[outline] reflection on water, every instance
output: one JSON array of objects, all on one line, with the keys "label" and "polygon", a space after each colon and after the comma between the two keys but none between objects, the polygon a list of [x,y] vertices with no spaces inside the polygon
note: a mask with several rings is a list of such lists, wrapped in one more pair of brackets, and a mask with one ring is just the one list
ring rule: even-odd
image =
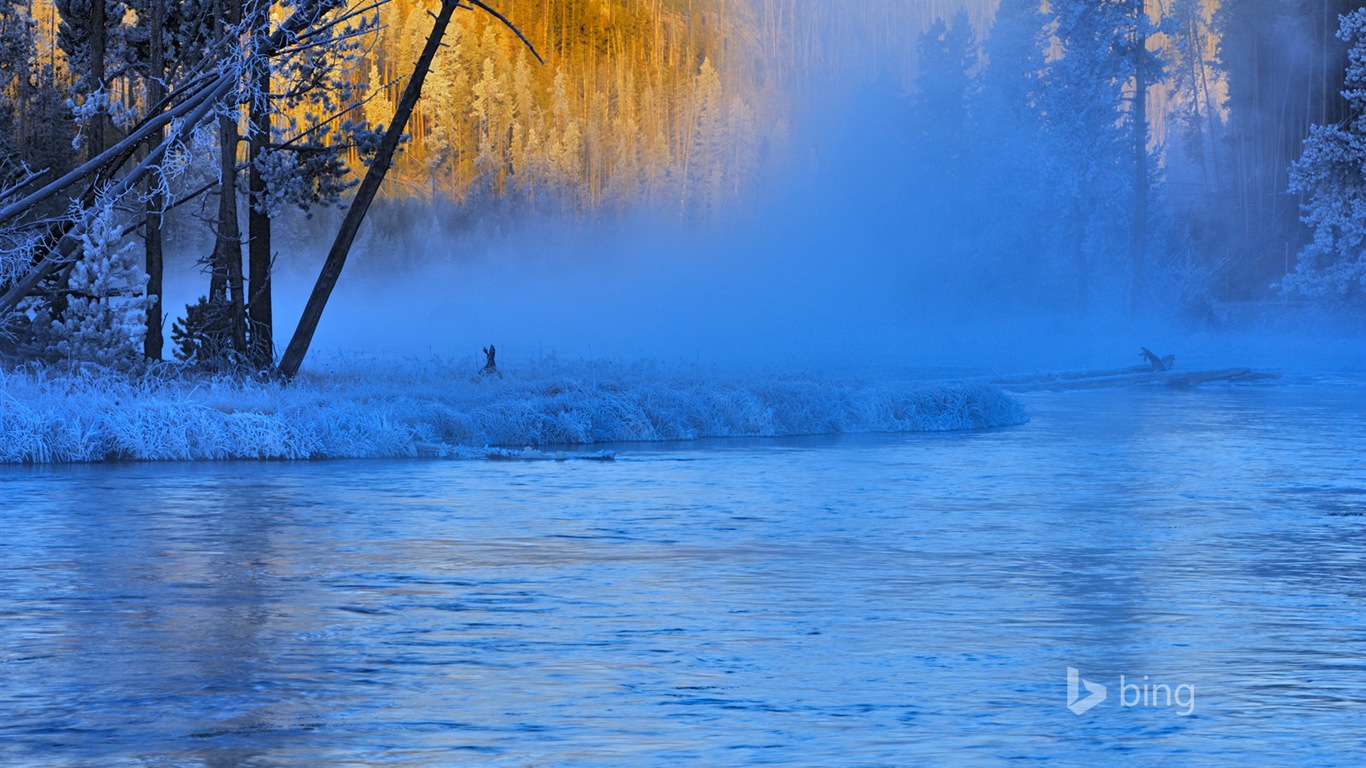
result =
[{"label": "reflection on water", "polygon": [[[1030,395],[1028,426],[973,434],[846,437],[626,447],[617,463],[342,462],[0,469],[0,764],[149,766],[734,764],[871,765],[1314,764],[1357,765],[1366,739],[1366,388],[1285,386]],[[1196,687],[1195,710],[1124,704],[1119,679]],[[1108,699],[1080,716],[1067,709],[1066,667],[1108,687]]]}]

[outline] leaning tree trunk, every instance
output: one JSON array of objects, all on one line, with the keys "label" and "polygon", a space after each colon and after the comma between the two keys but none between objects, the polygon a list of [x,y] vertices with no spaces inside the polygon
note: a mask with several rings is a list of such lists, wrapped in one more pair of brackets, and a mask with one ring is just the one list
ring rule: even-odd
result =
[{"label": "leaning tree trunk", "polygon": [[389,168],[420,94],[423,84],[455,10],[461,6],[459,0],[442,0],[441,9],[434,17],[434,24],[397,106],[394,118],[381,141],[377,152],[347,212],[306,305],[303,314],[280,362],[279,370],[285,377],[293,377],[299,371],[330,295],[339,277],[362,222]]}]

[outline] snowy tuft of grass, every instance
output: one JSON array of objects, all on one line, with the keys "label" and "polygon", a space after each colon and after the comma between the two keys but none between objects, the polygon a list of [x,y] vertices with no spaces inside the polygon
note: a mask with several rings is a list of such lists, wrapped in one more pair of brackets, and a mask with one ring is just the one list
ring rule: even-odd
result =
[{"label": "snowy tuft of grass", "polygon": [[545,361],[491,380],[469,375],[477,367],[434,360],[396,365],[351,362],[286,383],[229,377],[128,376],[87,370],[60,372],[31,367],[0,371],[0,463],[37,463],[118,460],[297,459],[354,457],[467,456],[472,446],[563,446],[610,442],[686,440],[711,437],[962,430],[1019,424],[1027,420],[1019,402],[986,384],[834,381],[801,376],[737,378],[648,364],[564,363]]}]

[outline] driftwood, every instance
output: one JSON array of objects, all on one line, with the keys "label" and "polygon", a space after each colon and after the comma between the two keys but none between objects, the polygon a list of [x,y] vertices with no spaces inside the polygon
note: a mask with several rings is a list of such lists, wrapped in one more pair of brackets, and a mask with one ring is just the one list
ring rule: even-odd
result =
[{"label": "driftwood", "polygon": [[1246,368],[1233,368],[1192,372],[1155,371],[1147,366],[1135,366],[1130,368],[1098,371],[1080,371],[995,378],[992,383],[1009,391],[1022,392],[1027,391],[1081,389],[1144,384],[1166,384],[1170,386],[1193,386],[1199,384],[1215,382],[1248,382],[1280,378],[1278,374],[1259,372]]},{"label": "driftwood", "polygon": [[1154,372],[1161,372],[1171,370],[1173,367],[1175,356],[1171,355],[1160,357],[1146,347],[1141,347],[1139,356],[1146,359]]},{"label": "driftwood", "polygon": [[1189,386],[1213,382],[1247,382],[1279,378],[1279,374],[1257,372],[1247,368],[1235,368],[1190,372],[1173,372],[1174,355],[1160,356],[1145,347],[1141,347],[1139,355],[1147,364],[1115,369],[1070,371],[1018,375],[992,378],[990,383],[1010,391],[1065,390],[1141,384],[1163,383],[1172,386]]}]

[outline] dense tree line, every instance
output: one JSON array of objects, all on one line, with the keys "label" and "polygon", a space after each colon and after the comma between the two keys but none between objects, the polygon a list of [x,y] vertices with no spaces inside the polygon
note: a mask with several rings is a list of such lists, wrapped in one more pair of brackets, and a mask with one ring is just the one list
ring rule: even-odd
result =
[{"label": "dense tree line", "polygon": [[[1306,297],[1359,299],[1362,289],[1324,286],[1325,260],[1357,262],[1343,178],[1355,185],[1366,165],[1350,173],[1337,148],[1351,146],[1362,107],[1346,47],[1360,36],[1347,16],[1339,38],[1340,15],[1362,3],[1230,0],[1219,5],[1194,0],[1159,5],[1131,0],[1003,0],[989,29],[976,29],[965,11],[934,24],[918,43],[920,66],[913,88],[912,146],[934,192],[916,206],[928,232],[939,233],[942,248],[969,253],[983,271],[1010,274],[1013,286],[1033,286],[1026,293],[1087,305],[1124,305],[1125,287],[1136,304],[1166,302],[1204,316],[1213,302]],[[1328,214],[1329,181],[1336,184],[1336,213]],[[1325,168],[1326,157],[1338,157],[1331,175]]]},{"label": "dense tree line", "polygon": [[[342,0],[298,0],[284,5],[262,0],[57,0],[47,29],[48,65],[42,66],[33,5],[14,2],[0,7],[4,139],[0,161],[0,336],[11,352],[32,358],[139,368],[141,358],[160,359],[163,341],[160,283],[163,264],[161,229],[168,211],[207,195],[216,199],[216,213],[202,217],[213,234],[213,250],[202,257],[208,290],[172,331],[178,356],[197,365],[269,368],[275,363],[270,283],[273,259],[271,221],[286,208],[338,203],[351,185],[349,155],[365,170],[355,194],[349,197],[326,269],[279,369],[287,376],[296,373],[332,284],[402,140],[427,74],[455,11],[476,6],[517,32],[497,11],[478,0],[442,0],[386,126],[370,126],[361,118],[352,73],[379,23],[375,3],[350,5]],[[52,134],[29,127],[53,93],[65,93],[64,109],[53,112]],[[75,128],[66,153],[51,144],[63,125]],[[134,253],[134,235],[141,235],[142,254]]]},{"label": "dense tree line", "polygon": [[397,194],[444,199],[477,211],[509,206],[581,211],[645,204],[703,217],[742,196],[785,128],[792,91],[818,80],[839,87],[889,72],[912,94],[903,150],[910,161],[906,216],[919,240],[1029,297],[1069,299],[1078,306],[1136,306],[1174,300],[1193,311],[1215,299],[1258,299],[1283,291],[1356,300],[1362,292],[1341,264],[1359,262],[1350,156],[1362,109],[1348,48],[1361,42],[1344,0],[1172,0],[1006,0],[912,4],[891,0],[841,4],[789,0],[509,1],[503,7],[522,27],[505,35],[506,17],[445,1],[449,27],[420,76],[411,67],[429,49],[435,16],[414,0],[347,5],[339,0],[0,0],[0,308],[9,350],[40,358],[76,358],[117,336],[129,357],[159,358],[166,336],[161,298],[166,216],[188,202],[213,238],[202,258],[207,287],[169,334],[181,358],[269,367],[276,351],[271,292],[272,222],[288,210],[349,203],[359,175],[374,176],[376,151],[396,152]]},{"label": "dense tree line", "polygon": [[[794,91],[813,78],[856,80],[887,68],[908,77],[915,67],[914,36],[938,15],[959,7],[958,0],[908,3],[901,0],[862,0],[856,3],[814,3],[801,0],[664,0],[573,3],[562,0],[513,0],[505,6],[547,56],[548,67],[531,66],[526,53],[494,33],[490,19],[472,15],[457,17],[450,46],[441,53],[428,89],[414,117],[412,148],[399,164],[407,192],[479,207],[510,201],[583,210],[637,205],[670,206],[686,214],[704,214],[745,193],[755,172],[781,139]],[[421,34],[422,6],[412,0],[395,0],[381,14],[385,27],[364,77],[374,111],[382,114],[398,86],[390,61],[404,61]],[[988,3],[973,0],[970,19],[990,18]]]}]

